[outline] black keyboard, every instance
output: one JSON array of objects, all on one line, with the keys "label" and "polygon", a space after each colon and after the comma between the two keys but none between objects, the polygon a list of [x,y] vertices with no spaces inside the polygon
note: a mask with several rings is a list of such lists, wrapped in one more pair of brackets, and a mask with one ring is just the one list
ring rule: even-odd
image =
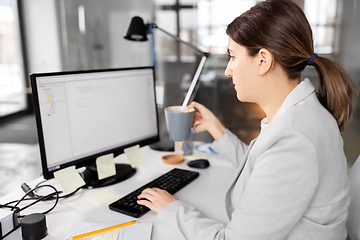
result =
[{"label": "black keyboard", "polygon": [[138,218],[147,213],[150,209],[142,205],[137,205],[138,195],[145,189],[154,187],[162,189],[167,191],[171,194],[175,193],[187,185],[199,176],[198,172],[187,170],[175,168],[174,169],[164,174],[134,191],[114,202],[109,205],[110,209],[130,216]]}]

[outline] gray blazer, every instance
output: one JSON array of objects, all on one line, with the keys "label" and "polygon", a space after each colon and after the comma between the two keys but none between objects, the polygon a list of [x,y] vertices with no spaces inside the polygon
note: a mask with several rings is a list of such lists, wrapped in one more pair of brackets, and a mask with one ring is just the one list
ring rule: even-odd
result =
[{"label": "gray blazer", "polygon": [[332,116],[318,101],[314,87],[309,80],[304,80],[289,94],[274,118],[269,124],[265,118],[262,122],[262,128],[258,137],[247,146],[228,130],[222,138],[212,144],[212,148],[232,163],[237,170],[225,197],[229,223],[226,224],[216,220],[208,218],[198,210],[179,200],[169,204],[158,213],[158,220],[164,224],[174,229],[188,239],[236,239],[253,240],[257,239],[272,240],[322,240],[326,239],[337,240],[346,239],[347,234],[345,223],[348,215],[349,195],[349,187],[347,175],[347,164],[343,149],[343,143],[336,121]]}]

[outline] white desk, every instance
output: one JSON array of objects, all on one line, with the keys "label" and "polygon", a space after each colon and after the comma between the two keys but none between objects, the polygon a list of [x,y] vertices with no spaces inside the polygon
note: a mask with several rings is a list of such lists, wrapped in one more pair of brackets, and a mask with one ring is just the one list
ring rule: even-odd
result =
[{"label": "white desk", "polygon": [[[134,220],[133,218],[108,209],[108,204],[99,206],[90,201],[89,197],[107,189],[120,198],[141,186],[175,167],[194,170],[201,174],[198,178],[174,195],[175,197],[196,207],[212,218],[227,221],[224,202],[225,192],[230,181],[234,174],[235,170],[226,160],[222,160],[219,155],[207,153],[209,155],[210,167],[203,169],[194,169],[187,166],[187,160],[180,164],[174,165],[170,165],[166,164],[161,161],[161,156],[168,154],[167,152],[161,152],[152,150],[148,147],[144,147],[140,149],[145,163],[137,167],[137,173],[128,180],[106,187],[95,189],[82,189],[74,195],[68,198],[59,200],[58,204],[54,210],[46,215],[48,234],[44,239],[47,240],[63,240],[74,221],[80,221],[118,223]],[[170,240],[183,239],[180,235],[158,222],[154,212],[148,212],[143,216],[136,220],[140,222],[149,222],[153,223],[152,236],[152,240]],[[21,215],[45,211],[53,205],[53,201],[47,202],[39,203],[25,210]],[[20,187],[16,190],[0,199],[0,205],[21,198],[24,194]],[[5,240],[21,240],[21,228],[6,237]],[[125,155],[123,154],[115,158],[115,162],[128,162]],[[55,179],[51,179],[45,184],[51,184],[60,190],[61,188]],[[44,178],[40,177],[29,183],[32,188]]]}]

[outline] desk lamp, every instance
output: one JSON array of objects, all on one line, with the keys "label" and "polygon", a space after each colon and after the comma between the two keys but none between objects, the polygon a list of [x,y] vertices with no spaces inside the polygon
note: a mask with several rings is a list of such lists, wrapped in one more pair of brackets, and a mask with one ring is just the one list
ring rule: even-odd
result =
[{"label": "desk lamp", "polygon": [[[191,97],[194,91],[202,70],[204,67],[206,59],[208,58],[210,54],[202,51],[192,44],[183,40],[176,36],[157,26],[156,23],[149,23],[145,24],[142,18],[136,16],[132,18],[126,34],[124,37],[125,39],[133,41],[148,41],[147,35],[151,33],[152,39],[152,53],[153,65],[155,65],[154,48],[154,42],[152,33],[152,29],[157,29],[163,32],[174,39],[182,43],[195,50],[202,57],[194,75],[189,88],[187,92],[184,100],[182,104],[184,107],[188,105]],[[171,150],[167,147],[170,144],[163,141],[164,146],[158,145],[155,147],[149,146],[153,149],[162,151],[173,151],[173,147]]]}]

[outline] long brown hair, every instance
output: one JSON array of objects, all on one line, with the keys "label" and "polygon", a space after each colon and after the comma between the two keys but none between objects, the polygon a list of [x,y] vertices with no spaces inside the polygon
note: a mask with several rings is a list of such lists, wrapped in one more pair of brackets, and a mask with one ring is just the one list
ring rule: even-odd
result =
[{"label": "long brown hair", "polygon": [[[270,51],[274,58],[283,68],[290,79],[299,79],[302,72],[307,65],[310,58],[314,52],[312,31],[304,13],[296,4],[289,0],[268,0],[259,3],[235,19],[232,23],[228,25],[226,32],[233,41],[247,48],[250,56],[255,56],[261,48],[265,48]],[[326,58],[319,56],[315,58],[313,65],[318,73],[319,81],[318,98],[322,105],[333,115],[337,122],[340,130],[344,130],[353,113],[353,105],[355,94],[355,89],[351,80],[344,70],[334,62]]]}]

